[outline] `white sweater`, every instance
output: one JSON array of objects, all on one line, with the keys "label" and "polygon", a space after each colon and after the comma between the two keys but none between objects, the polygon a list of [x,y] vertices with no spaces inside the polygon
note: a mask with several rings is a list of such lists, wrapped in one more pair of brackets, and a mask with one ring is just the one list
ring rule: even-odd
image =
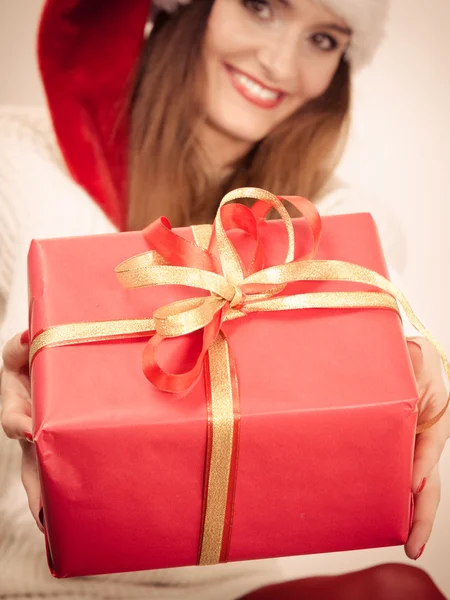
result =
[{"label": "white sweater", "polygon": [[[0,113],[0,351],[6,339],[27,328],[27,284],[26,257],[31,239],[106,233],[114,231],[114,227],[87,194],[73,182],[65,167],[58,149],[47,114],[43,109],[1,108]],[[76,599],[81,598],[195,600],[224,600],[236,598],[252,590],[283,578],[280,559],[224,564],[212,567],[196,567],[55,581],[50,575],[46,563],[43,537],[35,525],[29,512],[25,493],[20,482],[20,448],[18,443],[7,439],[1,430],[0,435],[0,598],[20,600],[39,598]],[[341,188],[320,199],[317,205],[322,214],[364,211],[368,208],[360,204],[349,191]],[[392,222],[376,215],[388,260],[400,266],[403,248],[399,228]]]}]

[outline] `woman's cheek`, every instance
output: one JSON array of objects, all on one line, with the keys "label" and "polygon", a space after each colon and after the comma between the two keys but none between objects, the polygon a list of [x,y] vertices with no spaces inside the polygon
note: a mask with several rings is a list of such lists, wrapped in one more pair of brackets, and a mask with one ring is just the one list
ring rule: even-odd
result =
[{"label": "woman's cheek", "polygon": [[336,63],[333,62],[332,66],[328,65],[317,65],[309,70],[307,74],[303,79],[303,88],[304,96],[309,100],[311,100],[319,97],[325,93],[329,87],[333,79],[335,73],[339,64],[336,60]]}]

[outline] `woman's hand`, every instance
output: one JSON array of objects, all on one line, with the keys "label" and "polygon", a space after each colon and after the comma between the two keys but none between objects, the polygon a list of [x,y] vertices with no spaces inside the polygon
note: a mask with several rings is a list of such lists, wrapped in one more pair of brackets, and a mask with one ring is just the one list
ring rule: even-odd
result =
[{"label": "woman's hand", "polygon": [[[412,527],[405,549],[407,556],[413,559],[419,558],[430,536],[440,499],[440,490],[439,461],[446,442],[450,435],[450,413],[448,408],[442,418],[429,429],[418,435],[416,441],[412,482],[412,491],[415,495],[414,502],[415,506]],[[427,421],[440,412],[447,403],[448,394],[442,374],[442,368],[439,354],[428,340],[419,337],[408,339],[408,345],[419,391],[419,423]]]},{"label": "woman's hand", "polygon": [[44,531],[39,519],[40,499],[40,486],[37,467],[35,448],[31,435],[32,422],[31,416],[30,381],[28,369],[28,357],[29,347],[27,334],[18,334],[5,345],[3,353],[3,359],[4,365],[0,385],[0,394],[2,398],[1,423],[6,435],[10,438],[19,440],[23,451],[22,466],[22,481],[27,494],[30,509],[39,529]]}]

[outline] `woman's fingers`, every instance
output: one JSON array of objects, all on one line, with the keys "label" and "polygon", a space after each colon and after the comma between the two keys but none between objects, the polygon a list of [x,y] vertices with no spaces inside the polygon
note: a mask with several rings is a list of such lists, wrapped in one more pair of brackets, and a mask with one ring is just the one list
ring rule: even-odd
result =
[{"label": "woman's fingers", "polygon": [[421,553],[430,536],[438,507],[440,499],[440,480],[438,467],[437,463],[430,474],[426,485],[421,492],[415,496],[415,503],[412,528],[407,542],[405,546],[405,551],[408,557],[415,560]]},{"label": "woman's fingers", "polygon": [[2,376],[1,387],[2,406],[1,411],[1,423],[6,435],[13,439],[17,439],[24,438],[26,433],[30,434],[32,425],[31,414],[31,404],[28,386],[23,381],[23,376],[17,372],[5,368]]},{"label": "woman's fingers", "polygon": [[3,360],[4,366],[0,384],[0,391],[2,398],[1,423],[7,436],[14,439],[19,439],[23,451],[22,460],[22,482],[27,494],[30,509],[39,529],[44,531],[39,519],[40,503],[40,484],[37,466],[35,445],[31,442],[32,420],[31,414],[30,385],[28,371],[28,344],[24,335],[19,334],[6,343],[3,353]]},{"label": "woman's fingers", "polygon": [[6,343],[3,350],[3,362],[5,368],[14,371],[18,371],[28,364],[29,347],[27,343],[21,343],[24,339],[23,334],[17,334]]},{"label": "woman's fingers", "polygon": [[22,482],[27,494],[29,507],[39,529],[43,532],[43,528],[39,518],[40,504],[40,485],[36,457],[35,445],[27,441],[21,440],[21,444],[23,452],[22,463]]},{"label": "woman's fingers", "polygon": [[23,412],[11,410],[4,410],[2,414],[2,426],[7,436],[12,439],[31,439],[32,421],[32,417],[23,413]]},{"label": "woman's fingers", "polygon": [[19,439],[24,437],[31,432],[31,417],[30,384],[27,370],[28,362],[28,345],[21,343],[21,336],[18,334],[6,343],[3,353],[3,359],[4,365],[1,380],[0,394],[2,398],[1,417],[1,424],[7,436],[14,439]]},{"label": "woman's fingers", "polygon": [[448,437],[447,431],[448,427],[447,423],[450,413],[443,416],[441,420],[432,427],[421,434],[417,435],[414,457],[414,463],[412,479],[412,490],[414,494],[424,485],[424,481],[427,481],[431,473],[439,461]]}]

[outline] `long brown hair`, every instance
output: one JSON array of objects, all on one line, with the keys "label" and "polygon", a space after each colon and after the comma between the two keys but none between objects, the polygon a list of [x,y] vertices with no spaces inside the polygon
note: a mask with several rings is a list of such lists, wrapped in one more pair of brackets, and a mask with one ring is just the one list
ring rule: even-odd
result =
[{"label": "long brown hair", "polygon": [[202,118],[201,92],[205,76],[201,59],[203,41],[210,13],[214,0],[202,0],[181,8],[176,15],[168,16],[162,12],[157,18],[144,50],[131,101],[130,157],[129,164],[130,177],[128,223],[128,229],[140,229],[161,215],[167,216],[174,227],[212,221],[222,195],[230,189],[243,186],[262,187],[280,195],[301,195],[313,200],[328,180],[338,160],[346,137],[350,102],[350,76],[348,62],[342,60],[328,89],[321,97],[310,102],[286,120],[254,147],[225,182],[214,182],[208,177],[201,148],[196,138],[196,127]]}]

